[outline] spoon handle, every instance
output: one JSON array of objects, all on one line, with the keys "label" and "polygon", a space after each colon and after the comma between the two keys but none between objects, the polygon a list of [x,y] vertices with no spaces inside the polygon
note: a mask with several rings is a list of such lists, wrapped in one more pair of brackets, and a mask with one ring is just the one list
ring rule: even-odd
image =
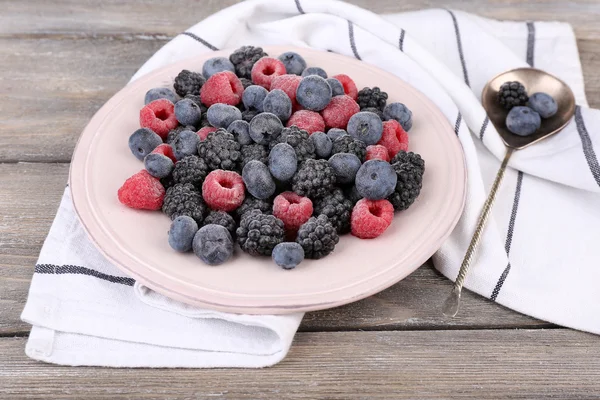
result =
[{"label": "spoon handle", "polygon": [[453,317],[457,315],[459,308],[462,288],[475,252],[478,246],[496,198],[497,193],[503,179],[509,159],[513,153],[514,149],[508,146],[506,153],[492,186],[489,194],[484,204],[476,226],[475,231],[463,260],[452,290],[445,302],[443,308],[443,312],[445,316]]}]

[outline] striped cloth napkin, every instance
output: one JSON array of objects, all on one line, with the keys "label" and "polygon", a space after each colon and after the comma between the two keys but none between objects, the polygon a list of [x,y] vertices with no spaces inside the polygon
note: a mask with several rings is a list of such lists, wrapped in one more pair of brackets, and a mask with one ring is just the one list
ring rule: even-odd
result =
[{"label": "striped cloth napkin", "polygon": [[[572,87],[578,104],[575,118],[563,132],[513,156],[480,248],[465,287],[510,308],[551,322],[600,334],[600,306],[594,286],[600,279],[600,272],[595,263],[595,246],[600,240],[600,167],[594,149],[600,148],[600,113],[587,107],[576,41],[570,26],[564,23],[495,21],[456,11],[432,10],[380,16],[343,2],[316,0],[253,0],[234,5],[202,21],[163,46],[136,74],[133,79],[169,63],[219,49],[234,48],[244,44],[305,46],[347,55],[387,70],[415,86],[433,100],[451,122],[464,148],[469,177],[466,209],[456,229],[434,257],[435,266],[448,278],[454,279],[474,229],[475,222],[505,152],[503,144],[480,104],[480,94],[487,80],[504,70],[531,65],[555,74]],[[30,357],[49,362],[72,365],[171,367],[259,367],[275,364],[286,355],[302,316],[249,316],[218,313],[187,306],[168,299],[137,284],[102,257],[86,237],[74,213],[68,189],[41,253],[22,318],[33,326],[26,350]]]}]

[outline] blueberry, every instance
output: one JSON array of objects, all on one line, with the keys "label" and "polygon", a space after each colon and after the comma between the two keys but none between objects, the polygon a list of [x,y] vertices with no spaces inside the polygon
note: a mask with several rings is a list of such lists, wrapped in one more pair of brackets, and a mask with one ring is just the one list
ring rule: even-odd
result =
[{"label": "blueberry", "polygon": [[332,128],[327,132],[327,136],[331,139],[332,143],[336,139],[344,135],[345,135],[349,134],[343,129],[336,128]]},{"label": "blueberry", "polygon": [[206,61],[203,65],[202,72],[203,76],[207,79],[213,75],[220,72],[226,71],[230,71],[235,73],[235,67],[228,58],[222,57],[215,57]]},{"label": "blueberry", "polygon": [[199,126],[201,121],[201,108],[194,102],[190,99],[186,98],[178,101],[175,105],[174,112],[175,110],[175,115],[180,124],[185,126],[190,125],[195,126]]},{"label": "blueberry", "polygon": [[299,243],[295,242],[284,242],[276,245],[273,250],[272,254],[272,258],[277,265],[285,269],[293,269],[304,260],[304,249]]},{"label": "blueberry", "polygon": [[177,160],[179,160],[187,156],[197,154],[197,149],[200,139],[197,133],[193,131],[189,130],[184,130],[175,138],[172,144],[174,155]]},{"label": "blueberry", "polygon": [[266,199],[273,195],[276,189],[276,185],[269,171],[269,168],[263,163],[257,160],[250,160],[244,167],[242,171],[242,178],[246,186],[246,188],[251,195],[258,199]]},{"label": "blueberry", "polygon": [[297,156],[293,147],[287,143],[279,143],[272,148],[269,155],[269,169],[273,177],[274,177],[280,181],[285,182],[290,180],[296,172],[297,168]]},{"label": "blueberry", "polygon": [[334,78],[327,78],[326,80],[332,90],[332,96],[344,95],[345,93],[344,88],[340,81]]},{"label": "blueberry", "polygon": [[218,265],[222,264],[232,256],[234,247],[232,238],[230,232],[223,226],[215,224],[208,224],[198,230],[193,239],[192,245],[194,253],[205,263],[211,265]]},{"label": "blueberry", "polygon": [[309,138],[313,143],[315,147],[315,151],[318,157],[323,158],[328,158],[331,154],[333,145],[331,139],[328,135],[323,132],[314,132]]},{"label": "blueberry", "polygon": [[245,89],[242,95],[242,101],[246,109],[254,109],[260,112],[263,112],[263,104],[264,100],[268,93],[267,89],[261,86],[257,85],[251,85]]},{"label": "blueberry", "polygon": [[393,103],[390,103],[386,105],[383,111],[384,119],[387,120],[394,120],[398,121],[404,130],[408,132],[412,126],[412,113],[404,104],[397,102]]},{"label": "blueberry", "polygon": [[546,93],[540,92],[532,94],[529,98],[528,106],[539,114],[540,114],[541,118],[549,118],[556,114],[558,106],[554,98]]},{"label": "blueberry", "polygon": [[307,64],[303,57],[297,53],[293,52],[286,52],[282,54],[277,58],[284,64],[287,74],[301,75],[306,68]]},{"label": "blueberry", "polygon": [[263,144],[267,144],[278,137],[283,129],[283,125],[280,119],[275,114],[263,112],[254,116],[250,122],[249,131],[250,136],[256,143]]},{"label": "blueberry", "polygon": [[236,139],[242,146],[252,144],[253,141],[249,134],[249,122],[242,120],[233,121],[227,128],[227,131],[233,134]]},{"label": "blueberry", "polygon": [[328,161],[335,173],[337,182],[340,184],[346,184],[354,182],[357,172],[361,167],[361,161],[356,155],[349,153],[336,153]]},{"label": "blueberry", "polygon": [[221,103],[217,103],[210,106],[207,111],[207,118],[209,123],[213,126],[219,128],[227,128],[233,122],[237,120],[241,120],[242,116],[241,111],[236,107],[229,105]]},{"label": "blueberry", "polygon": [[161,137],[149,128],[142,128],[135,131],[129,138],[128,144],[131,151],[133,155],[140,160],[142,160],[149,154],[159,145],[163,143]]},{"label": "blueberry", "polygon": [[296,98],[299,104],[308,110],[317,111],[323,110],[329,103],[332,96],[332,92],[331,88],[325,79],[316,75],[310,75],[302,79],[299,84],[296,93]]},{"label": "blueberry", "polygon": [[157,178],[164,178],[170,175],[174,167],[173,161],[168,157],[162,154],[155,154],[151,153],[146,156],[144,160],[144,164],[147,171],[153,176]]},{"label": "blueberry", "polygon": [[198,230],[198,225],[194,219],[188,216],[179,216],[172,221],[168,234],[168,244],[175,250],[181,252],[187,252],[192,250],[192,242]]},{"label": "blueberry", "polygon": [[155,100],[160,99],[167,99],[175,104],[177,101],[177,96],[171,89],[165,88],[153,88],[148,91],[145,96],[145,105]]},{"label": "blueberry", "polygon": [[541,119],[540,114],[528,107],[524,106],[516,106],[511,109],[506,118],[506,125],[509,131],[520,136],[528,136],[534,133],[541,125]]},{"label": "blueberry", "polygon": [[383,132],[383,125],[379,116],[373,112],[365,111],[354,114],[349,120],[347,126],[348,134],[362,141],[368,145],[374,145],[380,140]]},{"label": "blueberry", "polygon": [[388,162],[380,160],[369,160],[364,163],[357,172],[355,180],[356,187],[358,192],[361,196],[370,200],[377,200],[384,199],[389,196],[394,192],[397,181],[397,177],[396,173],[392,167]]},{"label": "blueberry", "polygon": [[301,76],[304,77],[312,75],[316,75],[322,77],[323,79],[327,79],[328,78],[327,74],[322,68],[316,67],[309,67],[303,70]]},{"label": "blueberry", "polygon": [[286,93],[282,90],[278,89],[274,89],[268,93],[263,102],[263,108],[265,112],[271,113],[275,115],[282,121],[287,121],[291,115],[292,109],[292,103],[290,99]]}]

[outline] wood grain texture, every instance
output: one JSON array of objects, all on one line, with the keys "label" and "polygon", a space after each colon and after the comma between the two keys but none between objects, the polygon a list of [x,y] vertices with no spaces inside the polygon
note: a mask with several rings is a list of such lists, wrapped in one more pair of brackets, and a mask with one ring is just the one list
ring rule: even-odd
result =
[{"label": "wood grain texture", "polygon": [[[0,164],[0,213],[3,217],[0,226],[0,335],[21,334],[29,330],[29,326],[18,320],[26,299],[29,283],[38,254],[56,212],[68,176],[68,164],[19,163],[15,164]],[[465,294],[461,313],[458,318],[450,319],[443,317],[440,307],[451,286],[449,281],[434,270],[432,264],[427,264],[403,281],[389,289],[362,301],[341,307],[307,314],[300,329],[310,331],[333,330],[375,330],[394,329],[399,330],[537,327],[550,325],[526,316],[516,313],[469,292]]]},{"label": "wood grain texture", "polygon": [[259,370],[196,370],[77,368],[52,366],[30,360],[23,353],[24,339],[0,338],[0,397],[14,399],[49,398],[72,399],[173,399],[177,398],[202,399],[337,399],[342,400],[365,399],[446,399],[451,398],[474,399],[596,399],[600,397],[600,349],[597,337],[574,331],[558,329],[546,330],[377,332],[299,333],[286,360],[271,368]]}]

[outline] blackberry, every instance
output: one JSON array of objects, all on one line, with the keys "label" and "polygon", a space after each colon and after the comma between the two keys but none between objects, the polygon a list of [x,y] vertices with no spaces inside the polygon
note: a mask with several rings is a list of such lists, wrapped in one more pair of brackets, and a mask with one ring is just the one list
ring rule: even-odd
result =
[{"label": "blackberry", "polygon": [[197,129],[193,126],[185,126],[181,125],[170,131],[169,132],[167,136],[166,143],[169,144],[173,144],[178,136],[179,136],[179,134],[185,130],[190,130],[194,132],[196,132]]},{"label": "blackberry", "polygon": [[240,224],[236,231],[237,237],[237,242],[243,251],[253,255],[261,255],[270,256],[275,246],[284,241],[285,232],[284,231],[284,223],[279,219],[272,215],[265,215],[259,210],[254,210],[245,213],[241,220]]},{"label": "blackberry", "polygon": [[251,71],[254,64],[257,61],[261,58],[269,54],[265,53],[261,47],[247,46],[242,46],[236,50],[230,55],[229,59],[235,67],[235,71],[237,76],[241,78],[251,79]]},{"label": "blackberry", "polygon": [[240,80],[242,84],[244,89],[246,89],[248,87],[253,85],[253,82],[249,79],[242,77]]},{"label": "blackberry", "polygon": [[192,101],[200,107],[203,114],[207,111],[207,107],[202,104],[200,95],[191,94],[187,94],[184,99],[188,99]]},{"label": "blackberry", "polygon": [[264,145],[254,143],[249,145],[243,146],[241,148],[241,168],[243,168],[248,162],[253,160],[257,160],[261,162],[266,165],[268,165],[269,153],[267,149]]},{"label": "blackberry", "polygon": [[200,189],[209,171],[206,162],[201,158],[194,155],[185,157],[177,162],[172,173],[173,181],[175,183],[183,184],[190,183]]},{"label": "blackberry", "polygon": [[195,95],[199,94],[201,88],[206,81],[204,77],[200,73],[192,72],[188,70],[182,70],[177,76],[174,81],[174,88],[176,92],[179,96],[184,97],[189,94]]},{"label": "blackberry", "polygon": [[194,185],[190,183],[178,183],[170,187],[166,192],[162,208],[162,211],[173,220],[179,216],[185,215],[191,217],[200,225],[202,223],[204,215],[206,211],[206,207],[203,201],[200,191],[196,189]]},{"label": "blackberry", "polygon": [[351,213],[354,203],[346,197],[341,189],[337,188],[334,191],[320,199],[316,200],[313,204],[314,208],[314,215],[326,215],[338,234],[344,234],[350,232],[350,219]]},{"label": "blackberry", "polygon": [[364,162],[366,155],[366,145],[362,140],[357,139],[350,135],[344,135],[339,137],[333,141],[332,155],[339,153],[348,153],[353,154],[357,156],[361,162]]},{"label": "blackberry", "polygon": [[215,224],[220,225],[226,228],[230,233],[232,237],[235,237],[236,225],[235,221],[231,215],[226,212],[222,211],[211,211],[204,219],[204,224],[206,225],[211,224]]},{"label": "blackberry", "polygon": [[392,167],[397,175],[397,182],[394,192],[388,198],[395,210],[399,211],[407,209],[419,195],[422,185],[422,180],[425,168],[425,164],[420,155],[410,152],[401,151],[392,158]]},{"label": "blackberry", "polygon": [[222,169],[240,172],[241,154],[240,150],[241,146],[235,139],[235,137],[224,129],[218,129],[217,131],[209,133],[206,139],[198,144],[198,153],[199,157],[204,159],[210,170]]},{"label": "blackberry", "polygon": [[357,102],[362,112],[364,108],[375,108],[383,111],[386,104],[389,95],[385,92],[381,91],[379,87],[372,87],[374,88],[365,87],[358,92]]},{"label": "blackberry", "polygon": [[176,183],[173,179],[173,177],[171,173],[170,175],[164,178],[161,178],[160,181],[166,191]]},{"label": "blackberry", "polygon": [[260,211],[264,214],[272,214],[272,199],[267,199],[263,200],[255,198],[251,195],[247,194],[241,206],[236,209],[235,213],[239,220],[244,214],[249,211],[256,209]]},{"label": "blackberry", "polygon": [[363,109],[361,109],[361,111],[365,111],[372,112],[376,114],[380,117],[383,122],[384,120],[384,116],[383,112],[379,108],[371,107],[366,107]]},{"label": "blackberry", "polygon": [[307,159],[300,167],[298,171],[292,180],[292,189],[296,194],[314,199],[323,197],[333,190],[336,179],[335,172],[329,164],[327,160],[323,160]]},{"label": "blackberry", "polygon": [[324,257],[332,252],[339,241],[339,237],[334,227],[326,215],[322,214],[317,217],[312,217],[300,227],[297,235],[296,242],[300,244],[304,250],[305,257],[311,259],[319,259]]},{"label": "blackberry", "polygon": [[294,125],[290,127],[284,128],[278,138],[270,143],[271,150],[276,145],[280,143],[287,143],[294,148],[298,163],[299,164],[307,160],[316,158],[314,142],[309,139],[310,134]]},{"label": "blackberry", "polygon": [[509,110],[516,106],[525,106],[529,99],[525,87],[520,82],[514,81],[510,81],[502,84],[498,92],[498,101],[505,109]]},{"label": "blackberry", "polygon": [[243,111],[242,112],[242,119],[248,122],[250,122],[254,117],[255,116],[260,113],[260,111],[253,109],[247,109]]}]

